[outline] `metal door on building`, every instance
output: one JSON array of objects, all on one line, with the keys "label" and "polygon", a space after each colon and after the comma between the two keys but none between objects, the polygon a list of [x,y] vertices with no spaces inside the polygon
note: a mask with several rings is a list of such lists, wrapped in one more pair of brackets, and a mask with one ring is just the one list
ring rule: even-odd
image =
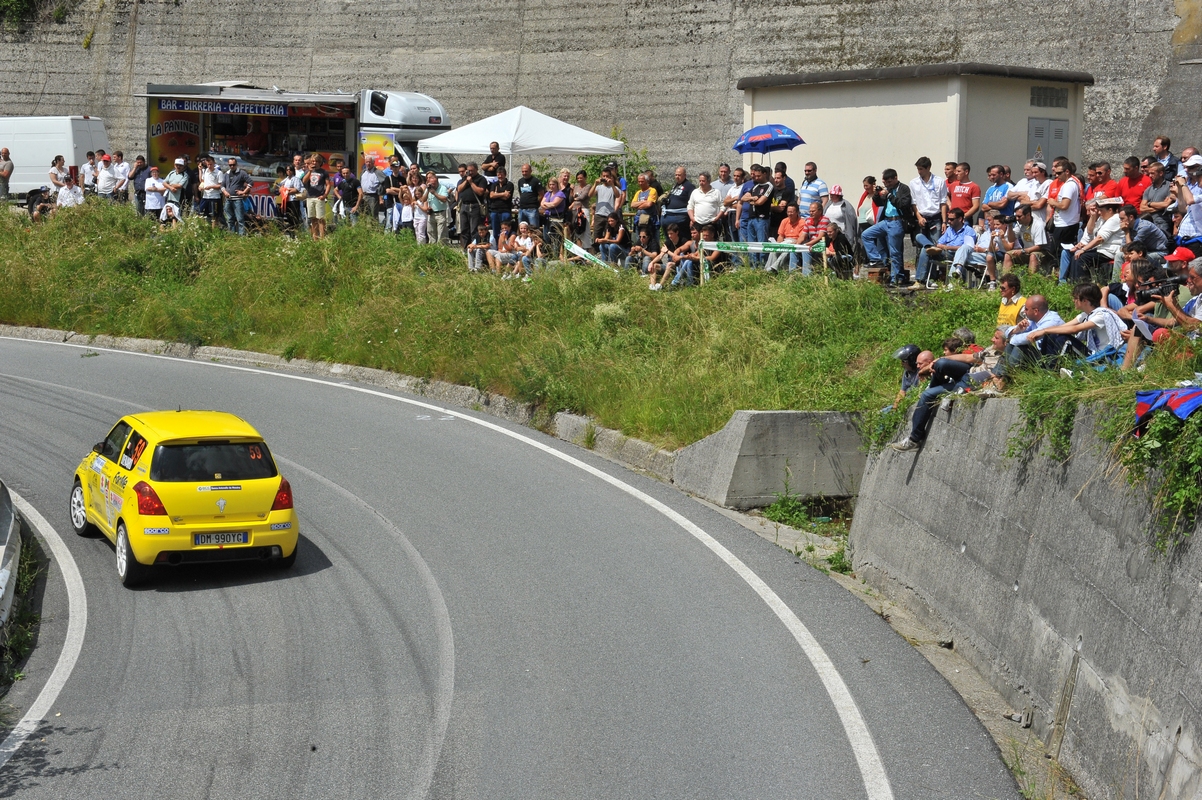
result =
[{"label": "metal door on building", "polygon": [[1068,155],[1068,120],[1062,120],[1030,117],[1028,121],[1028,143],[1027,148],[1028,158],[1040,161],[1050,165],[1051,160],[1057,157]]}]

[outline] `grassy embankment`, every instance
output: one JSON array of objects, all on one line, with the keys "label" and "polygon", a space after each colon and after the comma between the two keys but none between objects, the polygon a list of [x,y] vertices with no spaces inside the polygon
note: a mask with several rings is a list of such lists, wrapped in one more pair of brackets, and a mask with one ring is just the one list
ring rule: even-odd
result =
[{"label": "grassy embankment", "polygon": [[600,424],[670,447],[694,441],[722,427],[736,408],[862,410],[884,406],[896,389],[899,365],[888,356],[902,343],[912,340],[931,347],[963,323],[988,336],[997,301],[984,293],[937,293],[916,304],[897,301],[878,287],[850,282],[776,279],[746,270],[717,279],[705,287],[652,294],[641,279],[592,267],[560,266],[525,284],[469,274],[458,251],[408,243],[365,226],[340,230],[322,243],[273,235],[238,238],[193,223],[163,234],[122,207],[90,206],[35,227],[16,214],[0,223],[0,322],[247,348],[297,357],[354,363],[460,383],[594,416]]},{"label": "grassy embankment", "polygon": [[[541,404],[548,411],[569,409],[590,415],[602,425],[672,448],[719,430],[735,409],[873,410],[883,407],[895,393],[900,369],[890,354],[906,341],[933,349],[958,326],[968,325],[986,344],[996,315],[997,295],[979,291],[927,292],[916,298],[898,298],[863,282],[776,278],[748,270],[720,277],[704,287],[652,294],[642,279],[589,266],[557,266],[526,284],[469,274],[457,250],[413,244],[365,226],[339,230],[323,242],[272,235],[237,238],[193,221],[167,233],[125,208],[94,203],[34,227],[21,215],[4,215],[0,227],[0,322],[254,349],[294,357],[353,363],[460,383]],[[1168,385],[1192,373],[1192,359],[1152,359],[1146,375],[1090,374],[1074,382],[1041,375],[1027,380],[1036,399],[1027,403],[1038,434],[1049,433],[1048,420],[1067,397],[1124,404],[1136,385]],[[1033,278],[1028,288],[1048,293],[1054,308],[1067,317],[1073,312],[1067,289]]]}]

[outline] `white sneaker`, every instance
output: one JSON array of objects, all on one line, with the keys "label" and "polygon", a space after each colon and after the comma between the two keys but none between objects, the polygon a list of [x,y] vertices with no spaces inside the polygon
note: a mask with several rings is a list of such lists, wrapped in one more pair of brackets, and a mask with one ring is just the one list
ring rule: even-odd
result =
[{"label": "white sneaker", "polygon": [[945,412],[950,411],[952,406],[952,402],[953,398],[949,396],[945,396],[940,402],[940,410]]},{"label": "white sneaker", "polygon": [[1059,372],[1062,377],[1071,379],[1074,375],[1073,371],[1066,368],[1061,368]]},{"label": "white sneaker", "polygon": [[899,442],[893,443],[889,445],[891,449],[901,452],[907,452],[919,450],[923,446],[907,437]]}]

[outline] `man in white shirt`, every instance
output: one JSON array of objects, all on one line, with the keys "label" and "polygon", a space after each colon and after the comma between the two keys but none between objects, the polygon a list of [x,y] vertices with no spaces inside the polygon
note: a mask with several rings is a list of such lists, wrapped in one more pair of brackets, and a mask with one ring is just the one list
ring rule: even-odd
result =
[{"label": "man in white shirt", "polygon": [[1104,285],[1111,282],[1114,263],[1125,241],[1125,237],[1118,212],[1123,202],[1121,197],[1099,197],[1096,201],[1099,217],[1089,239],[1079,243],[1072,249],[1072,257],[1077,260],[1079,277],[1088,278]]},{"label": "man in white shirt", "polygon": [[908,183],[917,216],[919,228],[912,236],[912,240],[918,250],[915,279],[920,283],[925,283],[928,277],[929,261],[926,248],[933,246],[940,238],[947,224],[948,188],[945,180],[931,172],[932,161],[924,155],[915,162],[919,175]]},{"label": "man in white shirt", "polygon": [[1059,279],[1062,284],[1068,280],[1072,264],[1073,248],[1075,247],[1080,229],[1080,214],[1079,191],[1077,184],[1069,172],[1069,161],[1064,158],[1057,158],[1053,163],[1053,179],[1048,195],[1048,207],[1053,210],[1053,242],[1061,248],[1060,257]]},{"label": "man in white shirt", "polygon": [[96,156],[93,151],[86,152],[86,162],[79,169],[79,173],[82,183],[82,189],[87,193],[94,193],[95,189],[95,178],[97,169]]},{"label": "man in white shirt", "polygon": [[225,184],[225,175],[221,170],[212,156],[199,158],[199,187],[201,192],[200,211],[203,216],[209,220],[212,227],[217,227],[219,220],[223,219],[222,209],[223,201],[222,189]]},{"label": "man in white shirt", "polygon": [[117,150],[113,154],[112,168],[118,179],[117,184],[113,193],[116,200],[123,202],[128,200],[129,177],[131,165],[123,159],[123,151]]},{"label": "man in white shirt", "polygon": [[84,195],[82,189],[77,186],[73,177],[69,173],[64,180],[65,184],[60,190],[57,195],[56,204],[58,208],[71,207],[82,205],[84,201]]},{"label": "man in white shirt", "polygon": [[95,182],[97,195],[108,200],[115,200],[115,192],[121,179],[113,167],[111,157],[106,154],[101,159],[101,163],[96,172]]},{"label": "man in white shirt", "polygon": [[726,225],[726,235],[729,241],[741,241],[740,231],[742,220],[741,212],[742,208],[741,198],[743,191],[743,187],[747,180],[746,172],[741,168],[735,168],[732,177],[732,186],[727,190],[723,201],[725,212],[724,218]]},{"label": "man in white shirt", "polygon": [[148,216],[158,217],[163,209],[167,190],[165,182],[159,176],[159,167],[151,166],[145,184],[145,211]]},{"label": "man in white shirt", "polygon": [[688,200],[687,211],[693,229],[699,229],[703,226],[712,224],[719,219],[723,205],[723,197],[721,191],[711,183],[711,177],[709,171],[702,171],[698,177],[698,187],[694,189]]}]

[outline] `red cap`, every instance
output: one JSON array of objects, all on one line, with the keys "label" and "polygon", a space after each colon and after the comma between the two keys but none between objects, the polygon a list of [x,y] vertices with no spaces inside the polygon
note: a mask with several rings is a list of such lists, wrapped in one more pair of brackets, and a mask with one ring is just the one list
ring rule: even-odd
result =
[{"label": "red cap", "polygon": [[101,159],[103,161],[111,161],[111,157],[109,155],[105,154]]},{"label": "red cap", "polygon": [[1153,333],[1153,343],[1159,344],[1169,339],[1171,335],[1170,331],[1165,328],[1157,328]]},{"label": "red cap", "polygon": [[1187,262],[1192,261],[1197,257],[1192,250],[1186,247],[1178,247],[1171,253],[1165,256],[1165,261],[1180,261]]}]

